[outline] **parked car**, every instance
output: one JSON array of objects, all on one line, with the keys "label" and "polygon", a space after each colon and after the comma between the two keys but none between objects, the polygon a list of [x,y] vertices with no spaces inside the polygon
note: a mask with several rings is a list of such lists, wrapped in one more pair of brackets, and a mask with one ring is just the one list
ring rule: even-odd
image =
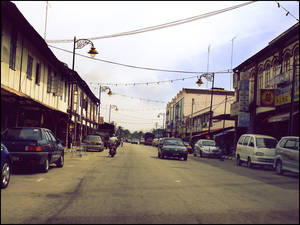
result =
[{"label": "parked car", "polygon": [[299,173],[299,137],[297,136],[287,136],[281,138],[276,147],[276,153],[274,161],[273,167],[276,171],[279,174],[283,174],[284,171],[288,171],[296,173]]},{"label": "parked car", "polygon": [[143,138],[140,139],[140,144],[145,144],[145,139]]},{"label": "parked car", "polygon": [[188,153],[187,149],[184,145],[183,141],[179,138],[162,138],[160,142],[158,148],[158,157],[164,159],[164,157],[178,157],[179,161],[182,158],[187,161]]},{"label": "parked car", "polygon": [[60,140],[56,138],[52,131],[46,128],[34,127],[19,127],[15,128],[7,128],[2,134],[2,141],[6,146],[12,157],[12,162],[13,166],[22,164],[23,165],[29,165],[38,166],[42,172],[48,172],[50,164],[55,163],[59,167],[63,167],[64,163],[64,149],[62,145]]},{"label": "parked car", "polygon": [[204,139],[200,139],[195,143],[194,148],[194,150],[193,155],[195,156],[200,155],[200,157],[214,157],[218,158],[222,156],[222,151],[219,146],[218,147],[216,143],[214,140]]},{"label": "parked car", "polygon": [[87,151],[92,150],[99,151],[99,152],[103,151],[105,147],[104,144],[104,143],[100,135],[88,135],[86,136],[85,136],[82,142],[83,148]]},{"label": "parked car", "polygon": [[159,143],[159,138],[154,138],[152,142],[152,146],[157,147]]},{"label": "parked car", "polygon": [[11,156],[6,147],[2,142],[1,144],[1,188],[5,188],[8,186],[10,179],[12,171],[12,167]]},{"label": "parked car", "polygon": [[132,144],[138,144],[138,140],[139,141],[137,138],[133,138],[131,141]]},{"label": "parked car", "polygon": [[274,137],[269,136],[265,135],[253,134],[243,134],[239,139],[236,149],[236,162],[239,167],[243,163],[241,162],[246,162],[248,167],[250,168],[254,165],[273,165],[275,156],[275,149],[278,142]]},{"label": "parked car", "polygon": [[188,151],[188,153],[192,154],[193,153],[193,149],[189,143],[188,142],[184,142],[184,144],[186,147]]}]

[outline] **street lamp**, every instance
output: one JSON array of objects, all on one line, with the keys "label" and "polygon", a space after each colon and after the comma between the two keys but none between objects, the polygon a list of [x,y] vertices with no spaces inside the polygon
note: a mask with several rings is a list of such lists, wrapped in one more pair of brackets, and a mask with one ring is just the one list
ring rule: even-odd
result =
[{"label": "street lamp", "polygon": [[118,111],[118,107],[115,105],[111,105],[110,103],[109,116],[109,122],[110,124],[111,110],[112,108],[116,110],[117,111]]},{"label": "street lamp", "polygon": [[196,83],[197,83],[199,87],[202,83],[203,84],[202,80],[200,79],[203,77],[207,79],[207,81],[208,81],[212,82],[211,95],[210,113],[209,122],[208,134],[210,138],[210,129],[212,121],[212,108],[213,96],[214,80],[214,73],[207,73],[205,74],[200,75],[200,77]]},{"label": "street lamp", "polygon": [[99,113],[98,114],[100,118],[100,111],[101,97],[101,92],[103,92],[107,90],[109,90],[107,94],[110,96],[112,95],[112,91],[111,91],[110,87],[106,86],[102,86],[102,88],[100,85],[99,92]]},{"label": "street lamp", "polygon": [[161,114],[163,117],[163,131],[165,128],[165,113],[159,113],[157,116],[159,119]]},{"label": "street lamp", "polygon": [[[73,54],[72,67],[72,71],[74,74],[75,56],[75,51],[76,49],[80,49],[87,45],[87,44],[91,44],[91,48],[89,52],[87,52],[91,55],[92,59],[98,53],[95,48],[93,42],[87,39],[80,39],[76,40],[76,37],[74,37],[73,48]],[[69,122],[68,131],[69,129],[68,135],[71,135],[70,128],[70,127],[72,123],[73,102],[73,80],[70,85],[71,85],[71,92],[70,107]],[[75,139],[76,141],[76,119],[75,121],[75,128],[74,126],[75,134],[74,132]],[[67,139],[68,141],[68,138]]]}]

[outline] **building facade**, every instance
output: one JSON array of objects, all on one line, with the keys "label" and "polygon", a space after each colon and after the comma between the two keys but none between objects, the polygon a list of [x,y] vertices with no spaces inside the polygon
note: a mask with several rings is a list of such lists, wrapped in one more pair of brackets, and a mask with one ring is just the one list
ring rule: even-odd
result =
[{"label": "building facade", "polygon": [[80,120],[79,124],[87,131],[97,126],[98,118],[96,118],[99,101],[90,90],[86,84],[75,71],[70,70],[66,64],[58,60],[49,48],[43,38],[37,33],[12,2],[6,1],[1,2],[1,17],[2,21],[1,32],[1,131],[8,127],[23,126],[30,126],[45,127],[51,129],[57,137],[62,140],[67,141],[69,117],[70,115],[70,98],[71,92],[70,85],[72,84],[76,87],[77,93],[82,93],[83,98],[86,102],[84,110],[76,105],[78,101],[76,97],[76,90],[72,93],[74,97],[73,106],[74,109],[79,108],[79,113],[74,113],[72,120],[74,124],[78,124],[77,119],[80,115]]},{"label": "building facade", "polygon": [[[188,140],[192,136],[197,135],[210,129],[212,132],[218,129],[220,129],[234,126],[234,121],[230,120],[223,121],[222,119],[216,119],[221,115],[230,113],[230,105],[234,100],[234,92],[225,90],[220,88],[210,89],[192,89],[184,88],[167,104],[166,113],[166,121],[167,135],[170,137],[179,137]],[[211,97],[213,97],[212,102],[212,123],[210,128],[209,126]]]},{"label": "building facade", "polygon": [[[242,63],[234,69],[234,74],[233,85],[237,98],[231,107],[231,116],[235,116],[235,125],[236,129],[235,144],[242,133],[257,133],[270,135],[278,139],[283,136],[292,135],[299,135],[299,42],[299,22],[293,26],[270,42],[266,47]],[[292,95],[292,88],[294,94]]]}]

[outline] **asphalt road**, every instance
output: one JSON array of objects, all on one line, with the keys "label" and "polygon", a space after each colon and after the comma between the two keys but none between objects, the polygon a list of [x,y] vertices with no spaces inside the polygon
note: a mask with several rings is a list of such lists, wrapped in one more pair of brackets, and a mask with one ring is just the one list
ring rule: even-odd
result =
[{"label": "asphalt road", "polygon": [[7,189],[1,190],[1,223],[25,223],[58,224],[81,223],[115,223],[130,224],[161,223],[178,223],[182,224],[191,223],[218,223],[223,224],[246,223],[299,224],[299,176],[294,174],[277,175],[269,168],[255,168],[237,167],[233,160],[204,159],[190,155],[187,161],[172,159],[158,159],[156,148],[152,147],[125,143],[123,147],[119,147],[117,155],[113,158],[108,157],[108,151],[98,152],[88,152],[87,156],[80,157],[76,156],[71,158],[69,152],[65,157],[65,166],[57,169],[55,165],[45,174],[29,170],[15,172]]}]

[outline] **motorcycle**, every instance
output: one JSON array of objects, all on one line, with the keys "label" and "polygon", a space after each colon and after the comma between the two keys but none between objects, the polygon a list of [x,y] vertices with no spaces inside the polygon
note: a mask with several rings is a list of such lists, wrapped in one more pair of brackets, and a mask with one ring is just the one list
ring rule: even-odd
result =
[{"label": "motorcycle", "polygon": [[111,157],[115,157],[114,156],[116,153],[116,147],[117,149],[116,145],[111,145],[110,148],[109,153]]}]

